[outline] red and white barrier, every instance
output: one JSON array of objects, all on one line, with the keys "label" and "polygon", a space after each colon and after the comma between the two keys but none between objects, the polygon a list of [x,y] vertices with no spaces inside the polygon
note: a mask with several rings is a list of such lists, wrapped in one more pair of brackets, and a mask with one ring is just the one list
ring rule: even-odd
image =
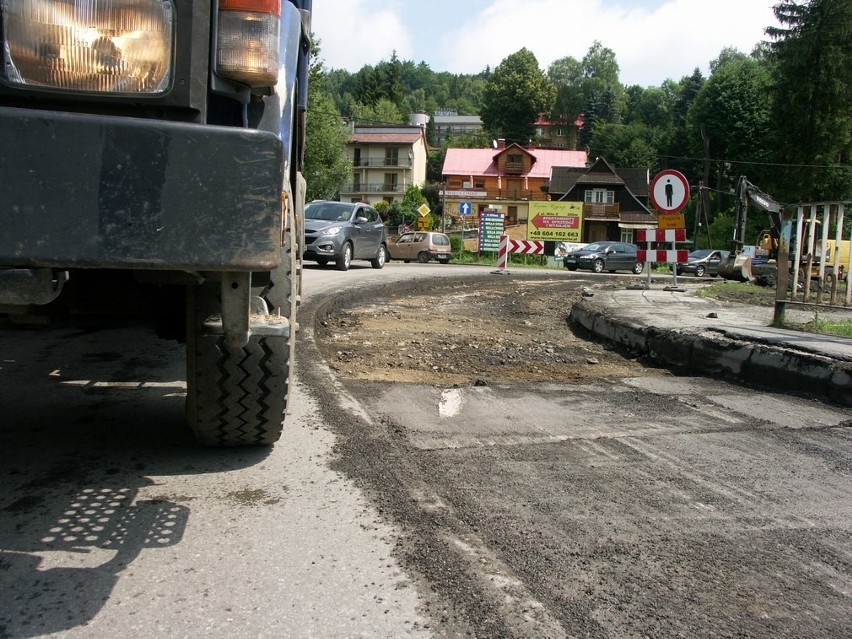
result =
[{"label": "red and white barrier", "polygon": [[643,263],[655,262],[656,263],[686,263],[688,260],[688,251],[684,250],[647,250],[639,249],[637,252],[637,261]]},{"label": "red and white barrier", "polygon": [[686,229],[670,229],[666,230],[646,229],[637,229],[637,243],[644,242],[682,242],[686,240]]},{"label": "red and white barrier", "polygon": [[544,251],[544,241],[512,240],[506,235],[501,235],[498,251],[498,269],[505,270],[509,253],[532,254],[542,254]]},{"label": "red and white barrier", "polygon": [[662,243],[666,242],[670,243],[686,241],[686,229],[667,229],[663,230],[653,229],[638,229],[637,234],[637,243],[648,243],[649,250],[639,249],[637,253],[637,261],[644,263],[654,262],[659,263],[686,263],[688,259],[688,250],[650,250],[650,242]]}]

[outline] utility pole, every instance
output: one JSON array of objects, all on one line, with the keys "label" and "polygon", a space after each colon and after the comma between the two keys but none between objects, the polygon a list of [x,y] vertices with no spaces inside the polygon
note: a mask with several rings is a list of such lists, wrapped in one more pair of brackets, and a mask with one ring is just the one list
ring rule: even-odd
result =
[{"label": "utility pole", "polygon": [[441,210],[441,228],[442,232],[445,232],[446,206],[446,182],[441,182],[441,193],[442,197]]}]

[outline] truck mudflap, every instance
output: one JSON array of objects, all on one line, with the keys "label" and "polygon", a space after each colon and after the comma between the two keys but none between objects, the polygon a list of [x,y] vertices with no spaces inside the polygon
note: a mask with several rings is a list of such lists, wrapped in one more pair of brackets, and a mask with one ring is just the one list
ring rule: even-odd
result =
[{"label": "truck mudflap", "polygon": [[113,117],[0,107],[0,128],[3,132],[0,161],[0,267],[105,268],[236,271],[269,270],[279,264],[283,229],[282,210],[283,151],[281,141],[272,133],[255,130],[122,117]]}]

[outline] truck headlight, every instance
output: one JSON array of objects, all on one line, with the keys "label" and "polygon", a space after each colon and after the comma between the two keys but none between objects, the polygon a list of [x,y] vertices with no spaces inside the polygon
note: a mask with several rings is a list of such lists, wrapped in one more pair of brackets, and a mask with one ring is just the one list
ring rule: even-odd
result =
[{"label": "truck headlight", "polygon": [[219,0],[218,24],[217,73],[221,76],[254,87],[265,87],[274,86],[278,80],[279,54],[279,34],[281,10],[281,0]]},{"label": "truck headlight", "polygon": [[0,0],[2,15],[3,67],[0,74],[7,83],[73,91],[118,94],[157,94],[166,91],[170,84],[175,13],[173,0]]}]

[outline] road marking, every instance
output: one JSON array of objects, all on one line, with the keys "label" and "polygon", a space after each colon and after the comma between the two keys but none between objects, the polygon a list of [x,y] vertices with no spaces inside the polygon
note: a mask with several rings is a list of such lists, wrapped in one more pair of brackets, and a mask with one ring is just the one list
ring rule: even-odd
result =
[{"label": "road marking", "polygon": [[460,413],[463,401],[462,392],[458,389],[449,389],[442,392],[438,408],[440,418],[454,417]]}]

